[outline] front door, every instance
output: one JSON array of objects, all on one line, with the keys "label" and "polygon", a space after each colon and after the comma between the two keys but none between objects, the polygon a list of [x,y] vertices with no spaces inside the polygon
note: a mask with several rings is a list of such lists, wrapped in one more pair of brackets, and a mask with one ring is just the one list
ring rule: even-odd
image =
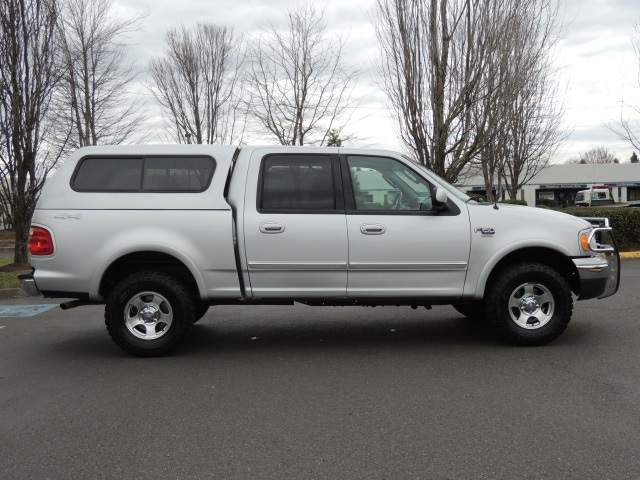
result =
[{"label": "front door", "polygon": [[436,211],[432,202],[435,186],[406,164],[392,157],[349,155],[343,164],[347,185],[347,229],[349,241],[349,268],[347,294],[352,297],[456,297],[462,295],[470,251],[470,226],[466,206],[457,206],[450,198],[445,209]]}]

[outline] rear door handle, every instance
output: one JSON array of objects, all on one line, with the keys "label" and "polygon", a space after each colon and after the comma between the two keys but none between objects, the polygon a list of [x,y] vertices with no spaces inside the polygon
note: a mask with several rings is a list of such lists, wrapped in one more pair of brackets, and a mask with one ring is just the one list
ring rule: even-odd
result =
[{"label": "rear door handle", "polygon": [[271,222],[267,222],[260,224],[259,228],[262,233],[270,234],[281,233],[285,231],[285,225],[281,223]]},{"label": "rear door handle", "polygon": [[387,228],[383,225],[379,224],[362,224],[360,228],[361,232],[362,233],[366,235],[380,235],[385,233],[386,229]]}]

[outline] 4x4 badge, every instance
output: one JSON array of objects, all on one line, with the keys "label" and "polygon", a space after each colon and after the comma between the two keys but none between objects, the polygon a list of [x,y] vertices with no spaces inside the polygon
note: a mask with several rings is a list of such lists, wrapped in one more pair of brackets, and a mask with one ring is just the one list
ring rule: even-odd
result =
[{"label": "4x4 badge", "polygon": [[82,218],[82,214],[69,214],[63,213],[55,216],[54,218],[59,219],[68,219],[81,220]]}]

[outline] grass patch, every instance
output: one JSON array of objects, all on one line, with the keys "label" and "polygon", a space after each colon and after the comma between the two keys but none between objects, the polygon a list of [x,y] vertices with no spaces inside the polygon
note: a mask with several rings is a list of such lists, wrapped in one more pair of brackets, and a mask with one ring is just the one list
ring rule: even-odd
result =
[{"label": "grass patch", "polygon": [[18,274],[29,270],[29,265],[13,265],[13,258],[0,258],[0,289],[15,288],[20,288],[20,282],[18,279]]}]

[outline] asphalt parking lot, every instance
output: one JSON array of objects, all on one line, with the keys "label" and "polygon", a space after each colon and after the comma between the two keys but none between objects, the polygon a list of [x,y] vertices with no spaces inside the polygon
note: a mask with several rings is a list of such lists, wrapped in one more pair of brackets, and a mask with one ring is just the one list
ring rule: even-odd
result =
[{"label": "asphalt parking lot", "polygon": [[613,298],[575,303],[573,322],[560,339],[545,347],[523,348],[502,345],[483,325],[463,318],[450,307],[413,310],[409,308],[257,307],[214,307],[195,327],[184,347],[168,358],[136,359],[119,350],[106,334],[100,306],[66,310],[36,306],[53,302],[42,299],[3,299],[0,308],[22,305],[25,317],[0,316],[0,479],[124,478],[308,479],[640,479],[640,320],[639,309],[640,260],[625,260],[621,290]]}]

